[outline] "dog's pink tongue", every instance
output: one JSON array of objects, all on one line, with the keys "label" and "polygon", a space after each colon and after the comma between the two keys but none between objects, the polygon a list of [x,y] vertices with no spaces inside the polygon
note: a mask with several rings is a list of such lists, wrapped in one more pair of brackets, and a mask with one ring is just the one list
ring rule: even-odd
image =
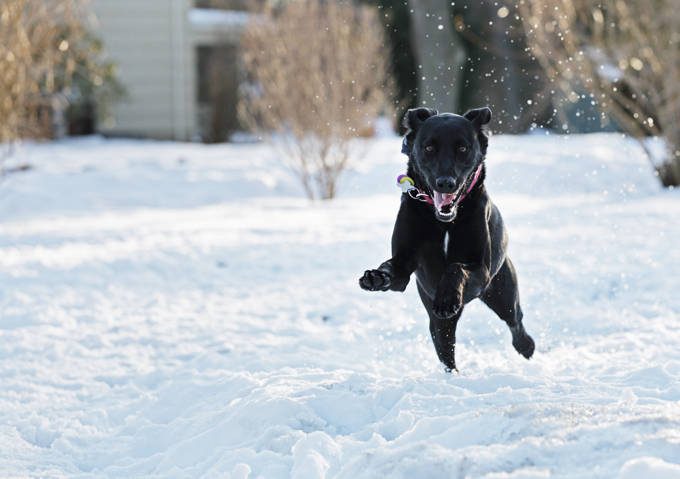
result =
[{"label": "dog's pink tongue", "polygon": [[455,194],[442,194],[435,191],[434,194],[434,199],[433,197],[435,207],[439,210],[441,210],[443,206],[448,205],[454,200]]}]

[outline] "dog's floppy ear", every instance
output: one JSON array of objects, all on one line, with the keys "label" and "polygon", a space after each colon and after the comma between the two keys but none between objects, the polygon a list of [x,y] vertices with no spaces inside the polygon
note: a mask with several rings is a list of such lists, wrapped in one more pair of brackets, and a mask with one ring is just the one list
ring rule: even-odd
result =
[{"label": "dog's floppy ear", "polygon": [[471,110],[464,114],[463,116],[471,122],[472,122],[476,129],[480,130],[479,129],[490,122],[491,118],[491,110],[487,107]]},{"label": "dog's floppy ear", "polygon": [[423,108],[419,108],[415,109],[409,109],[403,120],[403,125],[406,129],[406,133],[405,135],[408,142],[412,142],[415,138],[420,126],[424,121],[433,116],[438,114],[437,109]]}]

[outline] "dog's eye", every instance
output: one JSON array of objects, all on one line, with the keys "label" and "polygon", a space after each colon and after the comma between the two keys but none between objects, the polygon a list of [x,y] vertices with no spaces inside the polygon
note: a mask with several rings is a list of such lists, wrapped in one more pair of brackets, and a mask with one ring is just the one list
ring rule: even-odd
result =
[{"label": "dog's eye", "polygon": [[467,151],[467,147],[463,146],[462,146],[460,147],[459,148],[459,152],[464,153]]},{"label": "dog's eye", "polygon": [[429,145],[425,147],[425,150],[428,152],[432,152],[434,151],[434,147],[430,145]]}]

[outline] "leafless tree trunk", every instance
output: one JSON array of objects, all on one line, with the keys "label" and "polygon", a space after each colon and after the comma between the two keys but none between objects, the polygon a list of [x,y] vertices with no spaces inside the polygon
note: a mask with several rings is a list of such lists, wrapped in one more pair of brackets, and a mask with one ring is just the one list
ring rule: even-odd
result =
[{"label": "leafless tree trunk", "polygon": [[412,40],[412,47],[418,63],[418,104],[444,112],[460,113],[460,96],[463,83],[463,68],[466,64],[468,55],[463,40],[453,27],[451,19],[450,2],[439,0],[407,0],[411,10]]}]

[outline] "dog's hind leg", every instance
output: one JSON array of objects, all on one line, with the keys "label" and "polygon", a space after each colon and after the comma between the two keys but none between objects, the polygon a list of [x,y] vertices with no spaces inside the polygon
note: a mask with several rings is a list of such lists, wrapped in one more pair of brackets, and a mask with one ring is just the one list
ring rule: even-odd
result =
[{"label": "dog's hind leg", "polygon": [[459,319],[462,313],[462,307],[452,316],[446,319],[435,316],[433,312],[433,299],[418,285],[418,289],[421,299],[430,319],[430,331],[437,354],[441,362],[445,365],[447,372],[458,371],[456,367],[455,360],[456,327]]},{"label": "dog's hind leg", "polygon": [[535,345],[533,339],[527,334],[522,323],[523,315],[519,300],[518,281],[514,266],[508,257],[498,272],[493,278],[490,284],[479,298],[504,321],[506,322],[512,334],[512,343],[514,348],[528,360],[534,354]]}]

